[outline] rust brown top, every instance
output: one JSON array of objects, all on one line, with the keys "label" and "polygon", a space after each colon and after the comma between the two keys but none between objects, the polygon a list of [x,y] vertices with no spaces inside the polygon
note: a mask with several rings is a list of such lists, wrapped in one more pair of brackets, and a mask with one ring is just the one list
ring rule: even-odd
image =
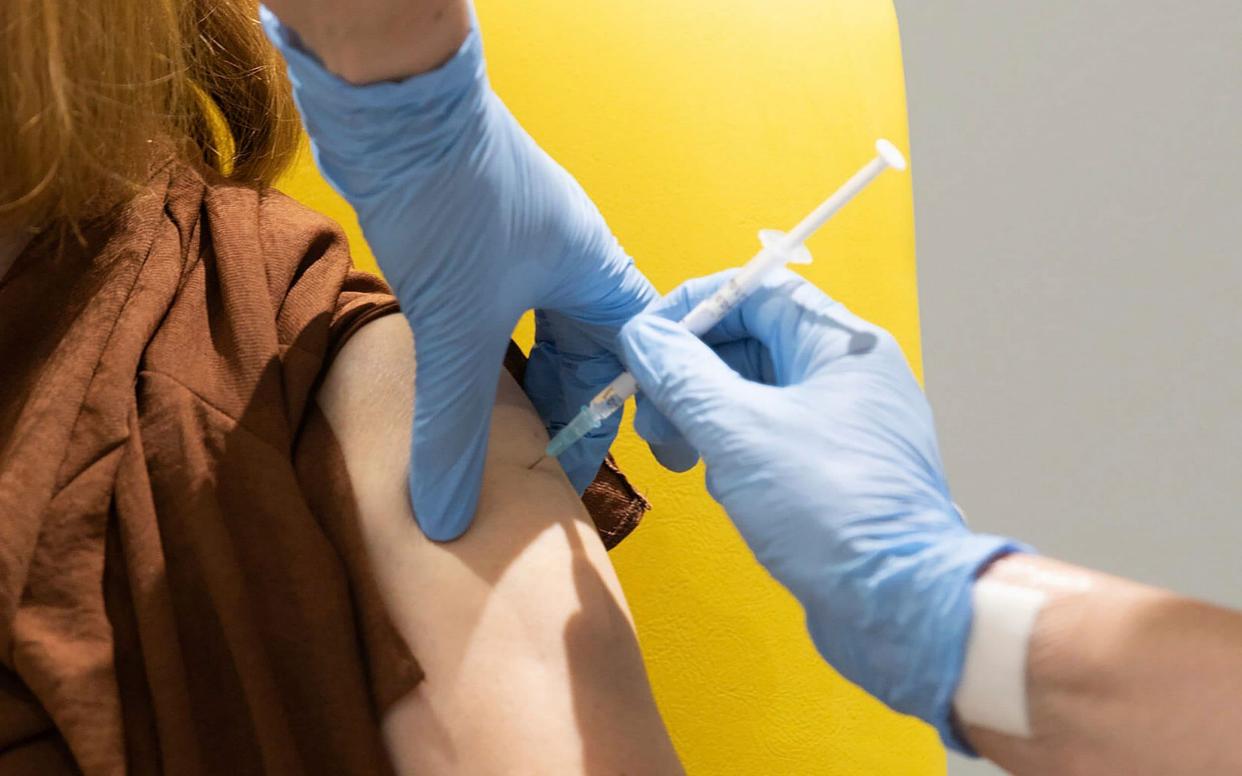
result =
[{"label": "rust brown top", "polygon": [[[343,461],[312,396],[327,365],[352,331],[397,308],[383,281],[352,269],[344,237],[335,225],[277,193],[233,185],[172,163],[154,177],[149,188],[111,218],[84,229],[85,242],[37,237],[0,283],[0,772],[117,774],[388,773],[378,726],[379,713],[421,680],[418,663],[388,620],[366,562]],[[647,505],[609,461],[584,499],[610,547],[632,528]]]}]

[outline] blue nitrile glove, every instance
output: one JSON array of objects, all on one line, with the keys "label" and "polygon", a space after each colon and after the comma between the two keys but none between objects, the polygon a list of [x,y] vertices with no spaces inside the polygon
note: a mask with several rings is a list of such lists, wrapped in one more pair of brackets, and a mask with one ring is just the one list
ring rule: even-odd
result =
[{"label": "blue nitrile glove", "polygon": [[[656,298],[655,291],[614,238],[599,212],[575,180],[535,144],[488,85],[477,24],[451,60],[436,70],[398,82],[354,86],[333,75],[300,46],[296,35],[265,10],[262,23],[287,60],[296,95],[320,171],[356,210],[366,236],[416,335],[416,397],[410,472],[411,499],[419,524],[430,538],[448,541],[465,531],[475,511],[497,378],[508,339],[521,313],[538,307],[537,343],[529,362],[525,388],[553,434],[622,369],[614,354],[617,328]],[[579,493],[592,481],[621,420],[616,416],[560,458]]]},{"label": "blue nitrile glove", "polygon": [[972,615],[971,586],[978,572],[994,557],[1023,548],[1014,542],[968,531],[951,499],[943,473],[930,409],[895,340],[884,330],[862,320],[794,274],[781,271],[709,333],[705,344],[674,322],[728,279],[728,272],[684,284],[650,313],[636,317],[620,331],[623,359],[645,395],[635,425],[647,439],[666,444],[679,432],[704,456],[709,493],[722,504],[758,559],[804,606],[810,632],[819,651],[839,672],[897,710],[933,723],[946,743],[963,751],[950,723],[951,701],[960,677]]}]

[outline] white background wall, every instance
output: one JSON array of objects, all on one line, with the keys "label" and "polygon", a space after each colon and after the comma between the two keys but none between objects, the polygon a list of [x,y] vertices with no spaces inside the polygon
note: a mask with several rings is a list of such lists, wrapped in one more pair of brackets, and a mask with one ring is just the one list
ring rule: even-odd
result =
[{"label": "white background wall", "polygon": [[[1019,536],[1051,555],[1242,608],[1242,141],[1242,4],[1235,0],[897,0],[908,84],[926,373],[954,495],[978,529]],[[959,776],[997,771],[954,758],[949,772]]]}]

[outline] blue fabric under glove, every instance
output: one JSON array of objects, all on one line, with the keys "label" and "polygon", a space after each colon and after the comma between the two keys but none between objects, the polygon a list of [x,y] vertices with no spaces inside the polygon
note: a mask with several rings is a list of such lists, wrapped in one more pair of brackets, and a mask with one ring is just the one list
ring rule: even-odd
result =
[{"label": "blue fabric under glove", "polygon": [[[534,143],[488,85],[477,23],[452,59],[436,70],[398,82],[354,86],[328,72],[315,57],[301,48],[296,34],[264,8],[264,27],[285,58],[320,171],[356,210],[367,239],[414,332],[417,352],[416,397],[409,483],[414,512],[425,534],[436,540],[451,540],[467,530],[476,508],[490,418],[503,354],[514,325],[525,311],[538,307],[537,342],[528,366],[525,389],[553,434],[622,369],[615,354],[617,329],[658,297],[576,181]],[[559,459],[579,493],[592,481],[621,421],[616,415]]]},{"label": "blue fabric under glove", "polygon": [[[708,490],[724,507],[759,560],[804,606],[810,632],[819,651],[838,671],[892,707],[933,724],[949,747],[970,752],[951,727],[951,702],[961,674],[972,615],[971,588],[978,573],[992,558],[1025,548],[1006,539],[971,533],[951,500],[942,467],[930,409],[895,340],[884,330],[860,319],[797,276],[783,271],[766,283],[700,341],[675,322],[727,280],[730,271],[684,284],[648,314],[638,316],[621,330],[622,357],[644,393],[635,422],[640,435],[665,447],[697,449],[705,460]],[[675,462],[682,469],[694,463],[693,453]]]}]

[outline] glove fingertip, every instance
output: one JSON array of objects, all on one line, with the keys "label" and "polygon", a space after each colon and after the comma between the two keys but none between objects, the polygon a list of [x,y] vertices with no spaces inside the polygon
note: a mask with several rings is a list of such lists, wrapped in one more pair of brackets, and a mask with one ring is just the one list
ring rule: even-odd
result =
[{"label": "glove fingertip", "polygon": [[618,336],[623,352],[625,365],[646,391],[660,385],[673,370],[682,371],[685,366],[685,359],[691,355],[701,355],[697,352],[708,348],[679,324],[656,315],[644,314],[635,317],[622,328]]},{"label": "glove fingertip", "polygon": [[461,537],[469,528],[477,509],[478,497],[478,488],[454,488],[441,486],[430,489],[422,488],[418,484],[422,481],[412,470],[409,474],[411,502],[415,519],[423,533],[430,539],[437,542],[449,542]]},{"label": "glove fingertip", "polygon": [[[407,475],[410,500],[415,519],[426,536],[435,541],[450,541],[463,535],[471,525],[477,508],[487,447],[487,426],[474,423],[467,434],[420,433],[416,423],[410,449],[410,463]],[[444,430],[444,424],[439,424],[436,430]]]},{"label": "glove fingertip", "polygon": [[663,443],[647,443],[650,449],[657,460],[664,468],[676,473],[680,473],[690,470],[698,463],[699,457],[698,451],[683,438],[679,438]]}]

